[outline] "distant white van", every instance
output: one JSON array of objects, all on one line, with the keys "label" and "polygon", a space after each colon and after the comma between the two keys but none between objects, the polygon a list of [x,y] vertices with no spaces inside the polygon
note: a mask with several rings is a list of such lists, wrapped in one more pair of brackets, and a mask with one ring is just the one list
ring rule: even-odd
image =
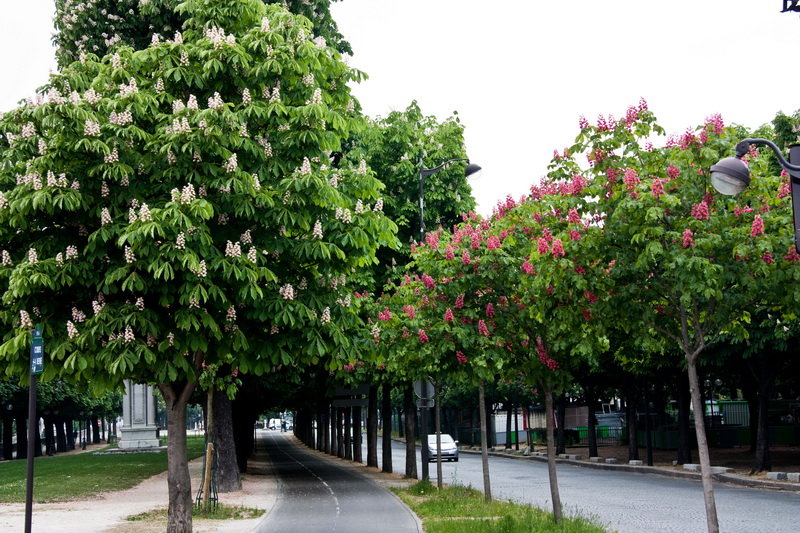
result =
[{"label": "distant white van", "polygon": [[268,428],[271,430],[277,430],[281,429],[281,419],[277,418],[273,418],[269,420]]}]

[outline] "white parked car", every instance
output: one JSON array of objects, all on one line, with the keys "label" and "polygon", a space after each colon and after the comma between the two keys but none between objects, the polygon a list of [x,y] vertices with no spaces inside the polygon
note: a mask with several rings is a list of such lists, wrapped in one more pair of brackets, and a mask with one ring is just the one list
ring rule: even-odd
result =
[{"label": "white parked car", "polygon": [[[458,449],[457,442],[448,434],[441,434],[441,460],[458,461]],[[428,434],[429,461],[433,462],[437,460],[437,451],[436,434]]]}]

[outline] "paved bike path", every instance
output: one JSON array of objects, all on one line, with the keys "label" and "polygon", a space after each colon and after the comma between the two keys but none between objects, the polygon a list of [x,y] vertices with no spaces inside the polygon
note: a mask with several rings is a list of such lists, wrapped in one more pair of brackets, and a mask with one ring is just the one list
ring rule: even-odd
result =
[{"label": "paved bike path", "polygon": [[364,476],[332,459],[298,446],[288,434],[269,433],[259,444],[264,446],[270,458],[271,468],[279,481],[278,501],[275,506],[259,524],[255,531],[260,532],[304,533],[378,531],[385,533],[423,533],[417,518],[395,495]]}]

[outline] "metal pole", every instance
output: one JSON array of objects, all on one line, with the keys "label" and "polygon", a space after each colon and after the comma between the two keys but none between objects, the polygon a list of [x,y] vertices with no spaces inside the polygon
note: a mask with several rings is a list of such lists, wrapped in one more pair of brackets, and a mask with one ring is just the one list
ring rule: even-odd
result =
[{"label": "metal pole", "polygon": [[428,384],[427,380],[423,378],[422,382],[421,415],[420,427],[421,450],[422,472],[422,480],[429,479],[429,462],[428,433],[429,427],[427,402],[429,397]]},{"label": "metal pole", "polygon": [[420,219],[419,225],[420,233],[420,242],[424,241],[425,226],[424,219],[424,185],[423,160],[422,155],[420,155],[419,164],[419,197]]},{"label": "metal pole", "polygon": [[30,374],[28,421],[27,463],[26,493],[25,514],[25,533],[31,533],[32,519],[33,485],[34,463],[34,452],[36,441],[36,431],[38,431],[38,426],[36,418],[36,394],[37,378],[36,374]]}]

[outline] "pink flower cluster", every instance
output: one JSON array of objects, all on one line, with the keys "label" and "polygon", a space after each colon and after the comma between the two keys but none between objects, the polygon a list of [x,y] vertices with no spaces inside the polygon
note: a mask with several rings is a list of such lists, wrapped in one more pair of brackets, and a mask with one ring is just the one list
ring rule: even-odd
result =
[{"label": "pink flower cluster", "polygon": [[456,309],[460,309],[464,307],[464,294],[460,294],[456,297],[454,306]]},{"label": "pink flower cluster", "polygon": [[478,323],[478,330],[480,334],[486,337],[490,337],[490,333],[487,326],[485,321],[483,320],[479,320]]},{"label": "pink flower cluster", "polygon": [[750,235],[754,237],[760,235],[764,235],[765,231],[764,223],[762,217],[759,215],[755,215],[751,228]]},{"label": "pink flower cluster", "polygon": [[404,307],[403,305],[403,310],[406,314],[408,318],[412,319],[416,317],[415,310],[414,306],[410,305],[405,305]]},{"label": "pink flower cluster", "polygon": [[426,288],[430,289],[434,289],[436,286],[436,284],[434,280],[431,276],[427,274],[423,274],[421,278],[423,283]]},{"label": "pink flower cluster", "polygon": [[694,246],[693,234],[692,230],[688,229],[685,229],[683,233],[683,239],[682,243],[684,247],[690,247]]},{"label": "pink flower cluster", "polygon": [[547,366],[551,370],[555,370],[559,368],[558,363],[554,360],[550,358],[544,345],[541,337],[537,337],[537,341],[536,348],[537,354],[541,362]]},{"label": "pink flower cluster", "polygon": [[451,308],[447,308],[444,315],[444,321],[448,322],[452,322],[454,319],[454,314]]},{"label": "pink flower cluster", "polygon": [[663,183],[660,178],[655,178],[652,183],[651,189],[653,197],[657,199],[664,194],[664,190]]},{"label": "pink flower cluster", "polygon": [[418,331],[418,335],[420,343],[422,343],[429,342],[429,338],[425,331],[423,329],[419,329]]},{"label": "pink flower cluster", "polygon": [[467,363],[468,359],[467,358],[462,351],[456,351],[455,353],[458,363],[463,364]]},{"label": "pink flower cluster", "polygon": [[522,263],[521,270],[526,274],[535,274],[535,270],[531,263],[529,261],[525,261]]},{"label": "pink flower cluster", "polygon": [[693,206],[691,212],[691,216],[698,220],[709,220],[709,205],[704,201]]},{"label": "pink flower cluster", "polygon": [[392,318],[392,314],[388,307],[384,307],[383,311],[379,312],[378,315],[378,319],[382,321],[390,321]]},{"label": "pink flower cluster", "polygon": [[563,257],[565,254],[562,243],[561,239],[554,239],[552,243],[552,255],[555,257]]}]

